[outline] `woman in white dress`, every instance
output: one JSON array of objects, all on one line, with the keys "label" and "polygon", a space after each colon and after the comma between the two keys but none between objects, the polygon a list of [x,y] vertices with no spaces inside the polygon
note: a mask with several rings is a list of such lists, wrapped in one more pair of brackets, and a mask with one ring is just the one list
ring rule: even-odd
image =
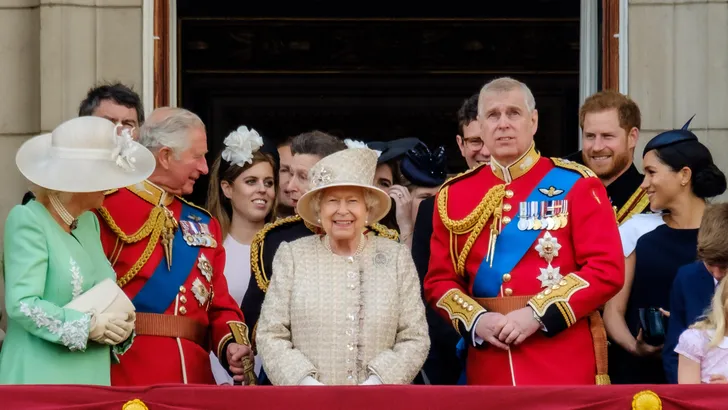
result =
[{"label": "woman in white dress", "polygon": [[[250,244],[255,234],[268,222],[274,219],[274,213],[277,194],[276,163],[272,155],[259,151],[263,145],[263,139],[255,130],[242,126],[235,131],[231,132],[224,141],[225,148],[212,166],[208,193],[207,208],[220,223],[224,238],[223,245],[226,251],[225,275],[230,293],[240,305],[248,287],[251,273],[250,268]],[[233,385],[233,379],[220,364],[218,360],[211,351],[210,356],[213,374],[218,385]],[[257,376],[260,372],[260,362],[256,360],[255,371]]]}]

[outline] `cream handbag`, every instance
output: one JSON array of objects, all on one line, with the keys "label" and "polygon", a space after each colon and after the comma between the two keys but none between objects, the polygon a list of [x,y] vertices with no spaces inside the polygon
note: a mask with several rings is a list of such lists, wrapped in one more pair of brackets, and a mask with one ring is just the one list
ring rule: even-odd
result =
[{"label": "cream handbag", "polygon": [[135,311],[134,305],[122,289],[111,279],[105,279],[64,306],[64,307],[86,313],[92,312],[99,313],[129,313]]}]

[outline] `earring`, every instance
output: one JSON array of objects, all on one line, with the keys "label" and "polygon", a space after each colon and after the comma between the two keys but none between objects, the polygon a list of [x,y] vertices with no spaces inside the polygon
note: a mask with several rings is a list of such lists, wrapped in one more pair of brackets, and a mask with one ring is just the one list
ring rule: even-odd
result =
[{"label": "earring", "polygon": [[682,182],[681,185],[681,186],[685,186],[688,184],[686,182]]},{"label": "earring", "polygon": [[321,219],[319,218],[317,218],[317,223],[321,224],[319,223],[321,223]]}]

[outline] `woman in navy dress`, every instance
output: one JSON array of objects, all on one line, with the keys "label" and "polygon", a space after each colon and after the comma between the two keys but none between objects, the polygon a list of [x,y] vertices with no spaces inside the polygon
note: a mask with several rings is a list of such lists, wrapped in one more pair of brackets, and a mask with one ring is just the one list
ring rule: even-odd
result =
[{"label": "woman in navy dress", "polygon": [[643,163],[645,178],[641,187],[647,191],[653,215],[639,215],[620,227],[626,260],[624,288],[605,306],[604,319],[607,332],[612,342],[611,357],[609,363],[612,382],[616,384],[657,384],[666,383],[660,352],[662,345],[654,346],[646,343],[640,323],[639,309],[657,308],[668,315],[670,289],[679,267],[696,261],[697,235],[707,199],[722,194],[726,189],[726,177],[715,165],[711,154],[692,132],[687,130],[688,123],[682,129],[669,131],[659,134],[648,143],[643,152]]}]

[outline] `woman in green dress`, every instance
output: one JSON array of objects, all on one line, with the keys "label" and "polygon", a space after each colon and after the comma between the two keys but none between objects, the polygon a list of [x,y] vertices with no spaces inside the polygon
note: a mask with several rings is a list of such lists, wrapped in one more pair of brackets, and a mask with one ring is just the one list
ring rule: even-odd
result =
[{"label": "woman in green dress", "polygon": [[109,385],[111,360],[131,345],[134,321],[134,313],[81,312],[63,306],[106,279],[117,279],[104,254],[100,240],[99,224],[91,209],[101,206],[106,190],[128,186],[142,181],[151,174],[155,165],[153,155],[107,119],[95,117],[79,117],[63,123],[51,133],[34,137],[22,145],[16,156],[16,163],[20,171],[34,186],[35,200],[13,207],[6,221],[4,236],[4,262],[6,313],[8,318],[7,333],[0,356],[0,384],[86,384]]}]

